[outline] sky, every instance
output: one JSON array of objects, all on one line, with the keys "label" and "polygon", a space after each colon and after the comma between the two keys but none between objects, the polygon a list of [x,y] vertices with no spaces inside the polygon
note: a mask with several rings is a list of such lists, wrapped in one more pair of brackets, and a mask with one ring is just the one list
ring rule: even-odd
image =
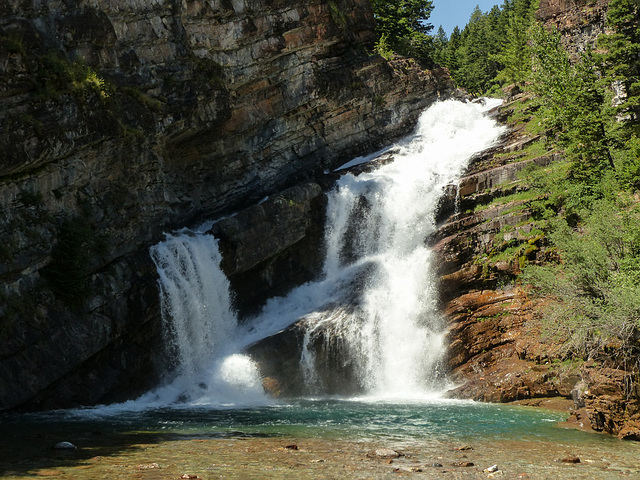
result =
[{"label": "sky", "polygon": [[495,5],[502,5],[504,0],[433,0],[434,9],[430,17],[429,22],[434,25],[433,34],[437,32],[439,25],[442,25],[447,35],[450,35],[453,29],[457,25],[462,29],[467,23],[475,7],[479,6],[482,11],[486,13]]}]

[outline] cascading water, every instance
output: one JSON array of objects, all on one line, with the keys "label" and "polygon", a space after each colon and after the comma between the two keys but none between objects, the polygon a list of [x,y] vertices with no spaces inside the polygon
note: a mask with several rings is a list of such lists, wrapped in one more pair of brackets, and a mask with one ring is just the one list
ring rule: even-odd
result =
[{"label": "cascading water", "polygon": [[[413,136],[395,147],[393,162],[361,175],[344,174],[329,197],[324,274],[320,281],[301,286],[284,298],[271,299],[250,327],[238,326],[230,307],[228,283],[219,270],[220,258],[214,238],[198,234],[171,235],[151,251],[160,273],[163,315],[169,322],[178,348],[182,386],[199,385],[200,391],[191,389],[189,397],[212,402],[225,385],[242,390],[245,381],[253,395],[257,396],[259,377],[250,359],[240,353],[248,345],[299,321],[306,329],[300,367],[310,393],[323,393],[323,375],[319,372],[329,355],[341,355],[351,366],[359,392],[370,395],[409,398],[442,388],[438,365],[443,353],[443,329],[436,305],[437,293],[431,253],[424,240],[434,231],[436,209],[444,188],[456,180],[473,154],[489,147],[503,130],[482,113],[487,107],[454,101],[438,102],[424,113]],[[325,342],[332,352],[324,352],[321,361],[311,342],[320,335],[339,337],[340,342]]]}]

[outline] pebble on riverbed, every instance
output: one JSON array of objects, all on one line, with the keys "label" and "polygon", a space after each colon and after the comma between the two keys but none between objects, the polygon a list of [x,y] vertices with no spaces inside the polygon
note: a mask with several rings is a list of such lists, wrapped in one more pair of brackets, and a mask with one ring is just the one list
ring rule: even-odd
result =
[{"label": "pebble on riverbed", "polygon": [[464,446],[457,447],[452,450],[459,451],[472,451],[473,449],[474,448],[468,445],[462,445]]},{"label": "pebble on riverbed", "polygon": [[573,456],[569,456],[571,457],[567,457],[560,460],[559,461],[563,463],[577,464],[582,462],[581,461],[580,458]]},{"label": "pebble on riverbed", "polygon": [[405,455],[394,450],[390,449],[383,448],[381,449],[376,449],[375,451],[367,453],[368,458],[397,458]]}]

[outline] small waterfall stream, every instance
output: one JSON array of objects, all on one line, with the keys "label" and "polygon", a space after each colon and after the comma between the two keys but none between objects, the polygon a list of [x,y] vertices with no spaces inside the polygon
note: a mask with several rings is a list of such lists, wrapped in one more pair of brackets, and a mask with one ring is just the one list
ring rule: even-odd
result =
[{"label": "small waterfall stream", "polygon": [[239,325],[231,308],[229,283],[219,269],[220,259],[215,238],[196,232],[175,233],[150,250],[159,271],[163,316],[178,358],[178,378],[164,392],[181,392],[181,399],[199,403],[239,403],[265,399],[261,392],[259,373],[250,358],[242,353],[246,347],[297,322],[305,328],[300,368],[309,394],[325,394],[321,369],[326,366],[326,355],[318,358],[318,336],[339,337],[339,341],[325,342],[332,355],[342,356],[351,365],[358,392],[375,397],[417,398],[442,389],[443,374],[438,367],[443,354],[443,325],[436,306],[437,296],[432,254],[425,244],[426,237],[434,231],[437,203],[445,187],[458,179],[471,156],[493,144],[503,130],[482,113],[491,107],[446,100],[435,104],[422,115],[414,135],[394,147],[394,161],[368,173],[343,175],[329,197],[327,226],[325,236],[327,254],[321,280],[301,286],[285,297],[270,299],[260,315],[246,325]]}]

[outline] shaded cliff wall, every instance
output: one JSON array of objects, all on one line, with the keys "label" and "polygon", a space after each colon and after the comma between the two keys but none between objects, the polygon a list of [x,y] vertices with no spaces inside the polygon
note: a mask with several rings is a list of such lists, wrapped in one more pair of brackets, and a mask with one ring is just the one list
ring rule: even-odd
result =
[{"label": "shaded cliff wall", "polygon": [[310,178],[356,154],[368,152],[410,130],[422,109],[454,89],[445,71],[425,71],[408,59],[388,62],[367,52],[373,40],[373,15],[368,0],[215,0],[211,1],[143,0],[28,1],[8,0],[0,3],[0,210],[0,409],[57,407],[127,398],[157,382],[159,369],[158,349],[162,337],[154,269],[146,249],[167,231],[244,207],[268,194]]}]

